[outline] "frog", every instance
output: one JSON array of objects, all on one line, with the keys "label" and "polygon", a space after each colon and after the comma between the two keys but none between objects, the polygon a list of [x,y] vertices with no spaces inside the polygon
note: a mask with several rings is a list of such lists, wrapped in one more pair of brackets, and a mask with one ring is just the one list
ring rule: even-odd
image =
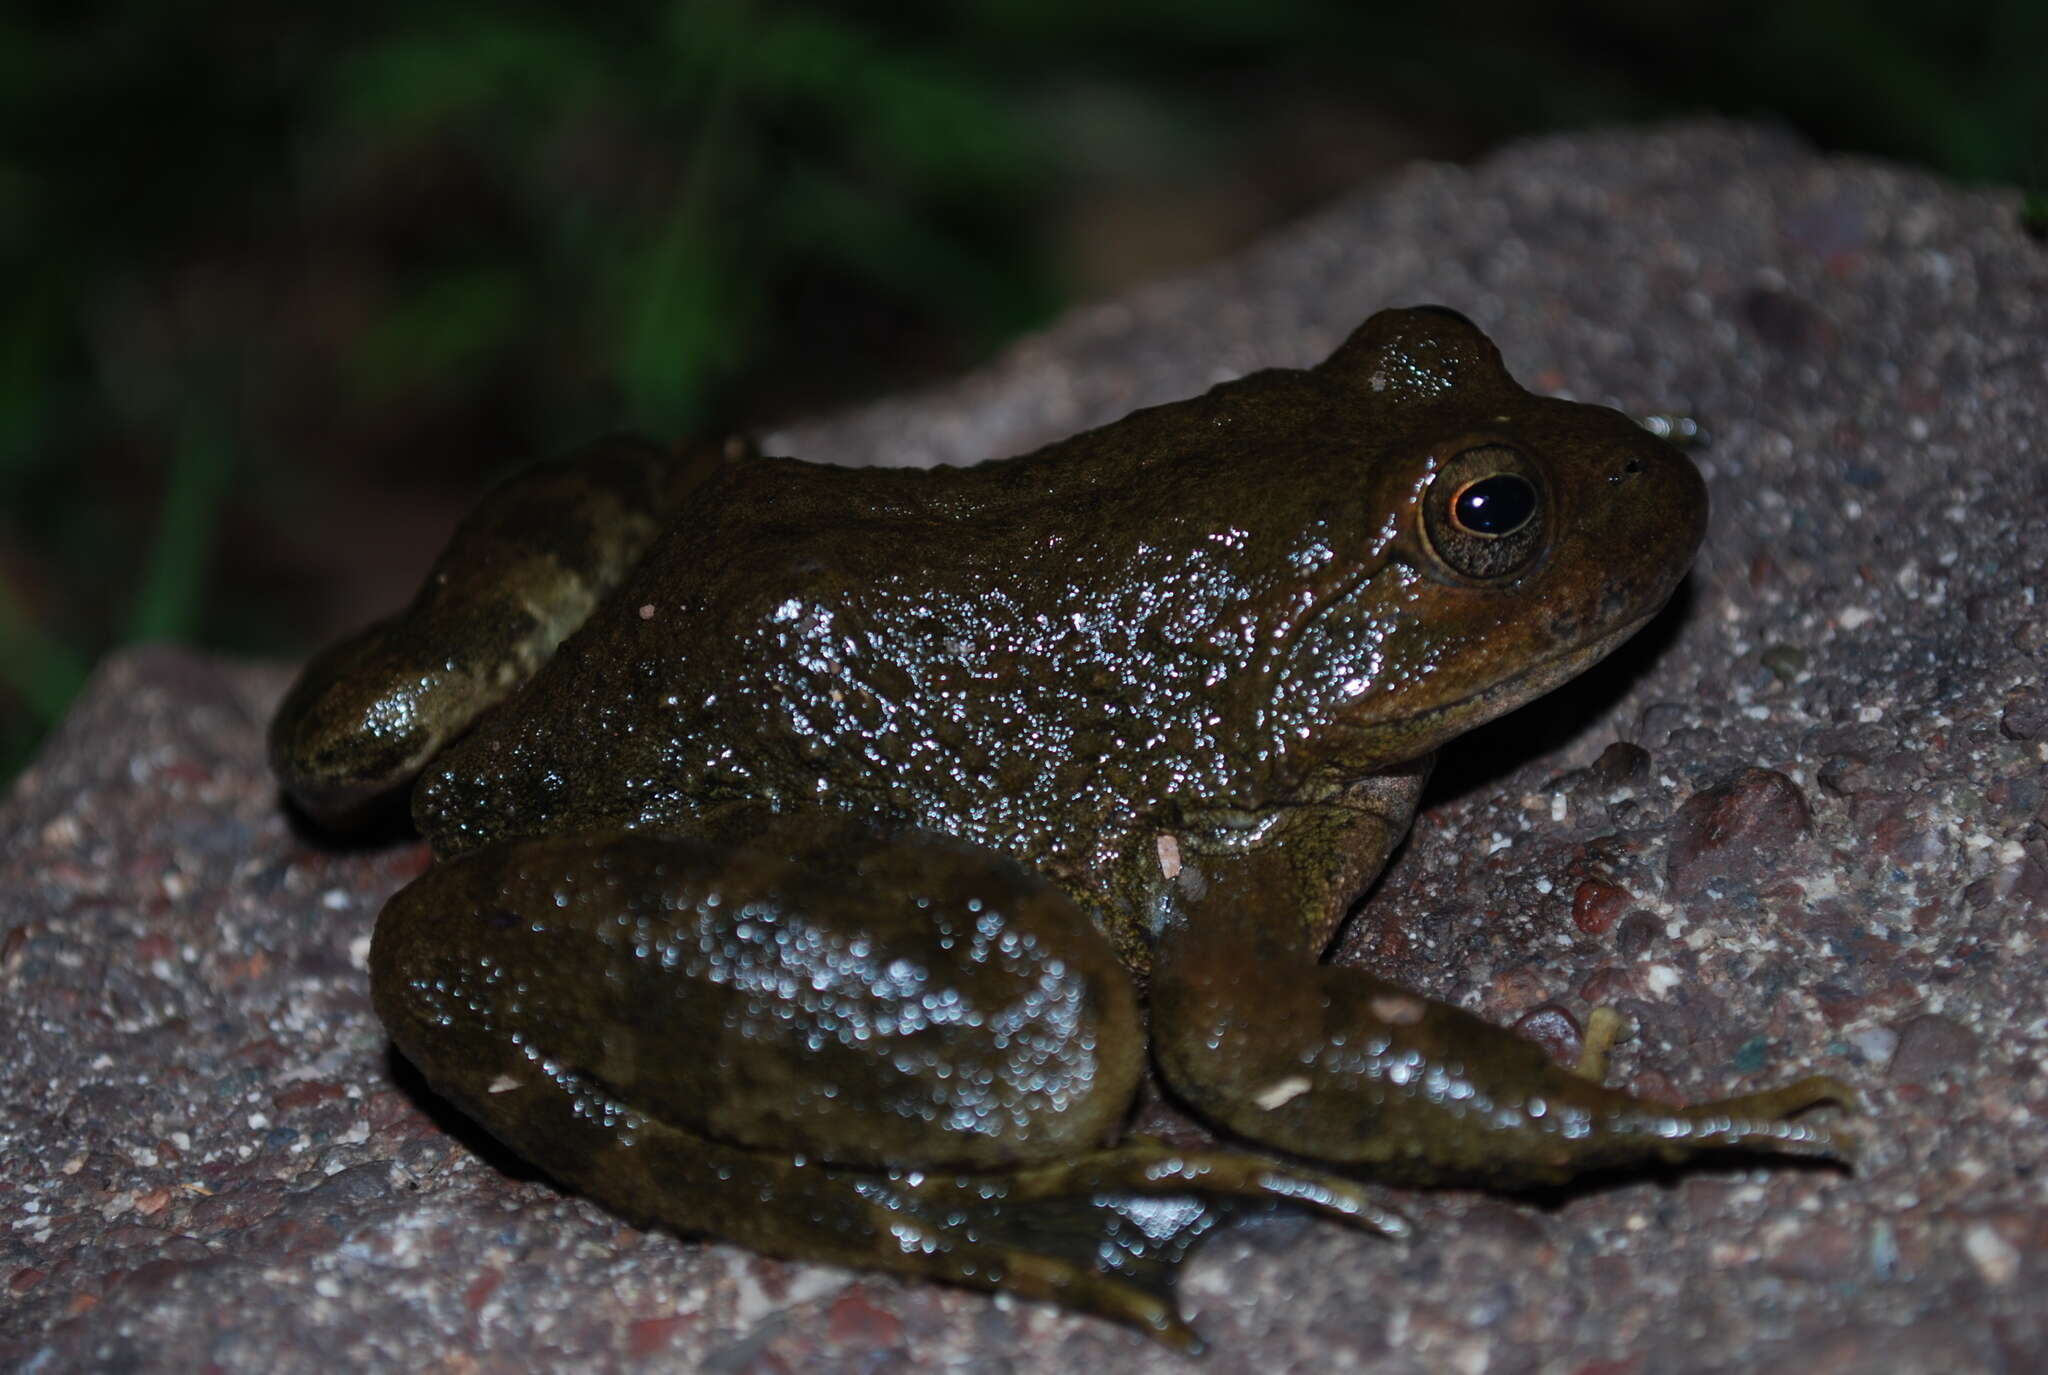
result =
[{"label": "frog", "polygon": [[[1661,612],[1685,576],[1706,531],[1707,489],[1692,460],[1618,411],[1522,389],[1484,332],[1447,307],[1379,311],[1314,367],[1261,369],[1014,458],[952,468],[847,467],[762,455],[745,441],[668,445],[617,436],[507,482],[461,525],[408,608],[312,658],[273,718],[269,755],[286,794],[318,824],[345,829],[404,798],[436,861],[381,909],[368,958],[375,1012],[425,1082],[522,1158],[626,1219],[785,1257],[894,1272],[1066,1304],[1196,1351],[1173,1281],[1197,1242],[1234,1220],[1300,1207],[1399,1239],[1413,1228],[1380,1197],[1388,1185],[1537,1188],[1724,1151],[1846,1159],[1855,1135],[1807,1110],[1856,1098],[1827,1076],[1679,1107],[1637,1096],[1478,1016],[1327,955],[1338,930],[1404,839],[1439,747],[1583,672]],[[1211,1130],[1204,1142],[1133,1129],[1135,1106],[1154,1093]]]}]

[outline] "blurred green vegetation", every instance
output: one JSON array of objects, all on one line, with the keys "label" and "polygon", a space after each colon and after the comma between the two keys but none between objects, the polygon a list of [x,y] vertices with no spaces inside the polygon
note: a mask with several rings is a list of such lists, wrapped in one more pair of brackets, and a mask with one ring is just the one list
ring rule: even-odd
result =
[{"label": "blurred green vegetation", "polygon": [[[1458,8],[1319,0],[956,0],[876,6],[707,0],[603,6],[367,0],[348,6],[83,1],[13,5],[0,18],[0,467],[0,778],[8,777],[110,645],[167,638],[238,650],[293,651],[346,613],[320,585],[324,570],[384,557],[364,532],[405,525],[404,507],[472,490],[489,473],[615,425],[671,434],[832,403],[962,366],[1116,275],[1081,268],[1107,221],[1081,212],[1117,188],[1229,208],[1210,248],[1301,210],[1390,159],[1466,155],[1517,131],[1712,110],[1791,123],[1825,146],[1881,152],[1968,179],[2044,185],[2040,55],[2048,50],[2048,8],[2032,0],[1972,5],[1593,2],[1544,7],[1478,0]],[[1136,262],[1172,268],[1184,246],[1138,243]]]}]

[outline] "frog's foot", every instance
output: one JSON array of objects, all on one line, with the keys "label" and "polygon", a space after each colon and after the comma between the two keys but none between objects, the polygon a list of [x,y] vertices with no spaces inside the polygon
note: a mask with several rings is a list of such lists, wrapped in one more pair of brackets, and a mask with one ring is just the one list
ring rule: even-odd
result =
[{"label": "frog's foot", "polygon": [[857,1185],[870,1201],[888,1210],[894,1235],[914,1240],[924,1263],[905,1267],[982,1288],[1008,1290],[1084,1309],[1147,1332],[1167,1344],[1192,1353],[1202,1347],[1173,1302],[1173,1283],[1179,1267],[1202,1238],[1229,1222],[1297,1205],[1400,1239],[1413,1233],[1407,1219],[1374,1203],[1359,1182],[1238,1152],[1182,1150],[1148,1139],[1008,1174],[904,1176]]},{"label": "frog's foot", "polygon": [[1376,1204],[1359,1182],[1239,1152],[1178,1149],[1147,1139],[1045,1165],[976,1172],[846,1169],[740,1148],[642,1117],[575,1075],[485,1100],[459,1100],[515,1148],[575,1188],[630,1219],[726,1239],[765,1253],[891,1271],[1055,1302],[1126,1324],[1184,1352],[1202,1348],[1172,1296],[1177,1269],[1204,1237],[1229,1222],[1298,1205],[1400,1239],[1413,1230],[1404,1218]]},{"label": "frog's foot", "polygon": [[1660,1113],[1653,1110],[1625,1115],[1634,1130],[1646,1130],[1670,1137],[1673,1145],[1666,1158],[1679,1159],[1696,1151],[1721,1148],[1753,1149],[1854,1161],[1862,1145],[1856,1134],[1836,1126],[1800,1120],[1800,1115],[1817,1106],[1832,1105],[1859,1116],[1865,1111],[1861,1097],[1854,1089],[1829,1076],[1809,1076],[1776,1088],[1704,1102]]},{"label": "frog's foot", "polygon": [[[1676,1154],[1722,1146],[1818,1155],[1853,1160],[1861,1144],[1855,1136],[1836,1127],[1791,1120],[1813,1107],[1832,1104],[1858,1116],[1864,1111],[1860,1096],[1848,1086],[1828,1076],[1813,1076],[1773,1089],[1661,1111],[1630,1098],[1628,1108],[1616,1114],[1617,1121],[1629,1123],[1627,1129],[1671,1138]],[[1581,1054],[1573,1073],[1594,1085],[1605,1084],[1610,1054],[1627,1022],[1620,1013],[1602,1005],[1590,1013]]]}]

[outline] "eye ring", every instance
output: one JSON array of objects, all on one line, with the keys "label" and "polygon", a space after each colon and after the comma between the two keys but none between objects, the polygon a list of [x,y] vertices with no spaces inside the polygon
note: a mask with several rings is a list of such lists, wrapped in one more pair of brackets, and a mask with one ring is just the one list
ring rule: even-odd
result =
[{"label": "eye ring", "polygon": [[1451,494],[1447,508],[1449,517],[1463,533],[1476,538],[1511,538],[1537,515],[1539,496],[1535,485],[1519,473],[1502,471],[1489,474],[1464,484]]},{"label": "eye ring", "polygon": [[1502,442],[1488,442],[1465,448],[1442,465],[1423,497],[1422,541],[1446,573],[1460,581],[1499,582],[1519,576],[1538,559],[1546,546],[1546,487],[1542,470],[1527,454]]}]

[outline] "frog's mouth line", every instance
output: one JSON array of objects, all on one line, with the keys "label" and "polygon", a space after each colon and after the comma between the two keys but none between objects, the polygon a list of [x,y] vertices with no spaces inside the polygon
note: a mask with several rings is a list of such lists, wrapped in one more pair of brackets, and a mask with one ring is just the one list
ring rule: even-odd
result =
[{"label": "frog's mouth line", "polygon": [[1394,720],[1401,725],[1425,728],[1432,740],[1431,748],[1496,718],[1548,692],[1584,672],[1638,632],[1664,609],[1664,600],[1644,614],[1591,641],[1542,660],[1456,702],[1429,708]]}]

